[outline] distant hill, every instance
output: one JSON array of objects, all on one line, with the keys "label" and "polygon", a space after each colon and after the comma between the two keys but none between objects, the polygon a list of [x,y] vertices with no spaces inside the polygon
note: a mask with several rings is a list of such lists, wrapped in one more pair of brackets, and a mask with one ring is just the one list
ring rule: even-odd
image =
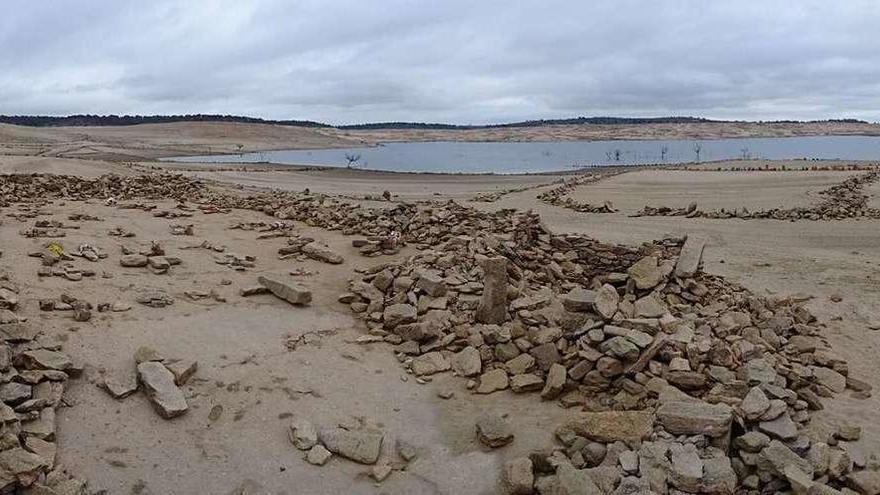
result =
[{"label": "distant hill", "polygon": [[14,116],[0,115],[0,123],[4,123],[32,127],[88,126],[126,126],[142,124],[172,123],[179,122],[228,122],[270,124],[304,127],[332,127],[326,124],[311,121],[291,120],[269,120],[258,118],[229,115],[194,114],[190,115],[153,115],[149,116],[133,115],[81,115],[59,116]]},{"label": "distant hill", "polygon": [[[85,126],[127,126],[141,124],[172,123],[177,122],[230,122],[320,128],[336,128],[346,130],[411,129],[436,130],[457,130],[503,128],[524,128],[551,125],[626,125],[659,124],[724,123],[738,122],[682,116],[640,118],[618,117],[581,117],[562,119],[551,119],[531,120],[509,123],[478,125],[464,125],[437,123],[403,122],[382,122],[333,126],[329,124],[304,120],[273,120],[242,116],[209,114],[169,115],[152,115],[148,116],[134,115],[89,115],[52,116],[0,115],[0,123],[34,127]],[[855,119],[834,119],[822,121],[810,121],[806,122],[790,120],[770,121],[765,123],[845,123],[868,124],[864,121]]]}]

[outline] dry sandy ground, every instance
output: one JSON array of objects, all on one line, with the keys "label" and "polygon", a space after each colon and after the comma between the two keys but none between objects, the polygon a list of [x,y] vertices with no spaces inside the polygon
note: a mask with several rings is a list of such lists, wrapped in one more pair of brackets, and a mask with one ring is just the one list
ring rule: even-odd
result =
[{"label": "dry sandy ground", "polygon": [[694,201],[702,210],[727,209],[740,209],[745,206],[750,210],[806,206],[823,198],[817,192],[838,183],[859,172],[843,171],[820,171],[736,172],[648,170],[618,175],[599,182],[578,188],[570,197],[579,201],[597,204],[610,201],[625,214],[632,214],[647,205],[656,206],[685,207]]},{"label": "dry sandy ground", "polygon": [[[193,410],[172,422],[160,419],[140,394],[118,402],[84,378],[73,381],[69,396],[74,406],[58,412],[61,463],[109,493],[228,493],[246,479],[257,481],[269,493],[495,493],[498,468],[503,460],[552,444],[551,429],[571,413],[552,404],[504,392],[485,397],[468,394],[461,379],[445,377],[424,385],[402,380],[402,370],[385,344],[355,345],[361,326],[336,299],[353,269],[377,262],[359,256],[341,234],[299,227],[301,232],[325,241],[347,258],[343,266],[277,260],[276,252],[284,239],[255,240],[256,232],[226,229],[232,223],[267,219],[254,212],[236,211],[227,215],[204,215],[169,221],[140,211],[109,208],[97,202],[51,205],[52,218],[65,220],[68,213],[85,212],[104,217],[104,222],[85,222],[61,241],[70,249],[87,241],[109,252],[109,258],[93,264],[79,259],[76,264],[114,275],[75,282],[37,279],[38,260],[24,256],[43,241],[19,237],[18,230],[30,224],[3,217],[1,270],[11,272],[24,286],[24,313],[43,324],[46,332],[64,339],[67,352],[91,365],[90,377],[101,367],[109,373],[133,372],[132,354],[139,345],[150,345],[168,356],[198,359],[199,370],[186,389]],[[471,203],[475,207],[535,209],[553,230],[585,232],[601,240],[635,244],[673,233],[704,234],[710,241],[705,254],[706,270],[731,278],[758,292],[814,294],[811,307],[828,326],[827,333],[836,351],[849,362],[853,374],[880,388],[880,333],[867,330],[868,321],[880,321],[880,231],[878,221],[796,222],[627,217],[627,211],[613,214],[583,214],[541,203],[535,198],[545,187],[509,194],[496,203]],[[805,202],[844,173],[767,173],[753,180],[748,172],[652,171],[628,174],[577,189],[574,194],[589,199],[600,193],[620,206],[672,200],[671,191],[719,202],[739,198],[754,210],[753,202]],[[365,468],[337,458],[322,468],[307,465],[285,437],[291,413],[324,425],[359,418],[419,447],[419,459],[377,488],[364,474]],[[386,190],[407,199],[427,196],[425,177],[358,171],[355,177],[322,172],[275,172],[260,180],[258,173],[211,173],[211,179],[358,194]],[[130,301],[142,287],[161,287],[175,296],[175,305],[160,310],[134,305],[128,313],[98,313],[89,324],[74,323],[64,312],[39,313],[37,299],[68,293],[96,301]],[[270,296],[238,297],[237,288],[252,284],[260,272],[285,273],[298,267],[316,273],[301,278],[315,290],[314,304],[296,309]],[[879,398],[858,401],[841,394],[816,416],[815,427],[820,430],[844,417],[863,426],[862,444],[868,452],[880,451]],[[165,276],[119,266],[120,245],[159,240],[170,254],[184,260]],[[517,430],[516,442],[495,452],[483,452],[474,440],[473,421],[486,410],[508,413]],[[494,177],[432,177],[430,196],[462,198],[497,187]],[[0,173],[29,166],[44,171],[75,170],[79,174],[100,174],[113,164],[0,158]],[[181,248],[206,240],[226,246],[228,251],[257,256],[257,269],[240,274],[214,262],[210,250]],[[188,300],[183,291],[215,289],[229,299],[224,303]],[[308,332],[319,332],[319,342],[289,350],[285,342]],[[195,223],[196,236],[170,236],[168,223]],[[136,232],[138,237],[123,240],[105,235],[115,225]],[[517,184],[541,184],[549,176],[507,178]],[[223,415],[213,423],[207,416],[214,405],[223,405]],[[455,389],[454,399],[440,400],[437,391]],[[843,297],[840,303],[830,302],[832,293]]]},{"label": "dry sandy ground", "polygon": [[[25,255],[47,241],[20,237],[17,232],[29,224],[6,218],[0,229],[4,252],[0,266],[22,284],[23,314],[41,323],[45,332],[63,341],[67,352],[88,364],[87,377],[74,382],[68,394],[73,406],[59,412],[60,463],[89,480],[92,487],[114,493],[226,493],[246,479],[255,480],[270,493],[494,493],[502,460],[550,444],[550,426],[563,420],[567,412],[550,403],[536,403],[533,396],[473,396],[465,389],[463,380],[445,376],[425,386],[401,378],[404,373],[385,344],[364,346],[352,342],[363,333],[347,307],[335,302],[353,268],[378,262],[359,257],[344,236],[304,228],[300,231],[325,241],[348,258],[346,264],[334,266],[313,262],[278,261],[276,253],[285,239],[255,241],[256,232],[226,229],[233,223],[268,219],[252,212],[195,217],[196,236],[170,236],[168,221],[140,211],[109,208],[97,203],[56,204],[46,209],[52,218],[64,221],[69,213],[87,213],[103,217],[103,222],[86,222],[60,240],[69,250],[86,241],[111,253],[109,257],[94,264],[80,259],[74,264],[113,275],[73,282],[60,278],[40,279],[35,275],[40,262]],[[400,438],[418,447],[419,457],[404,474],[397,474],[375,489],[362,466],[336,458],[321,469],[305,463],[286,437],[291,414],[328,426],[361,418],[388,431],[387,443]],[[146,344],[169,356],[198,359],[199,370],[186,389],[192,411],[177,420],[161,420],[141,394],[117,402],[93,383],[99,369],[113,375],[133,373],[133,352]],[[237,288],[254,284],[260,272],[286,273],[297,268],[315,273],[300,278],[314,290],[314,303],[306,308],[294,308],[270,295],[241,298]],[[38,299],[59,297],[63,293],[98,302],[127,301],[135,306],[127,313],[99,313],[90,323],[75,323],[66,312],[39,313]],[[120,246],[151,241],[158,240],[170,255],[179,256],[184,261],[165,276],[119,266]],[[472,429],[476,418],[486,411],[511,414],[511,422],[518,427],[516,446],[489,454],[479,448]],[[204,241],[227,246],[227,251],[257,256],[257,269],[240,274],[214,262],[209,249],[181,249]],[[138,288],[163,288],[175,297],[175,305],[161,309],[148,308],[132,302]],[[184,291],[216,289],[228,302],[190,301]],[[320,335],[319,342],[289,350],[285,343],[313,331]],[[118,225],[138,234],[134,239],[108,237],[107,230]],[[207,419],[213,406],[222,405],[224,413],[217,422]],[[441,390],[455,390],[456,397],[445,401],[436,395]]]},{"label": "dry sandy ground", "polygon": [[357,138],[339,136],[335,130],[319,128],[215,122],[187,122],[189,123],[149,124],[130,126],[79,127],[36,128],[0,124],[0,154],[31,155],[101,159],[136,159],[186,155],[233,153],[244,151],[279,149],[305,149],[359,146],[372,144]]},{"label": "dry sandy ground", "polygon": [[341,195],[366,195],[381,196],[385,190],[392,192],[395,198],[401,200],[419,200],[454,199],[458,201],[469,200],[479,193],[504,191],[550,184],[571,174],[501,175],[465,175],[400,173],[329,168],[300,170],[288,168],[287,170],[251,171],[185,171],[187,175],[215,181],[262,188],[269,187],[285,190],[302,190],[307,188],[314,192]]}]

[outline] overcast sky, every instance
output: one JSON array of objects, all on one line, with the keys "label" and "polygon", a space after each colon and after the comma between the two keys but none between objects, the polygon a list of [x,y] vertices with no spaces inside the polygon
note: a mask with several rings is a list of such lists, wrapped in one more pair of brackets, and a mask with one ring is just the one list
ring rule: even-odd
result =
[{"label": "overcast sky", "polygon": [[849,117],[880,121],[880,1],[776,0],[610,1],[364,0],[217,0],[64,1],[4,0],[0,23],[0,114],[114,113],[118,114],[227,113],[278,119],[305,119],[336,123],[397,120],[466,123],[489,123],[524,119],[603,115],[630,116],[686,115],[739,119],[813,119]]}]

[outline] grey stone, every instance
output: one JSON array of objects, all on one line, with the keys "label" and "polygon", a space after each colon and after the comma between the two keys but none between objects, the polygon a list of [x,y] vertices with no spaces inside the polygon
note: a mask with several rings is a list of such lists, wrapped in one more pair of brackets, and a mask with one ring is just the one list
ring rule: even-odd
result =
[{"label": "grey stone", "polygon": [[642,411],[608,411],[583,413],[576,418],[568,421],[557,429],[557,434],[567,431],[596,441],[608,443],[618,441],[636,441],[645,439],[650,436],[653,431],[653,423],[654,415],[647,409]]},{"label": "grey stone", "polygon": [[441,353],[436,351],[424,354],[413,359],[412,366],[413,373],[417,376],[425,376],[449,370],[451,366],[449,362],[445,359]]},{"label": "grey stone", "polygon": [[419,275],[418,281],[416,283],[416,287],[420,289],[429,296],[434,297],[441,297],[446,294],[447,288],[443,279],[440,275],[428,270],[423,270]]},{"label": "grey stone", "polygon": [[784,470],[787,465],[791,464],[810,476],[813,476],[813,466],[808,460],[801,457],[781,442],[777,440],[771,440],[768,446],[763,449],[758,457],[758,467],[779,476],[784,476]]},{"label": "grey stone", "polygon": [[494,369],[481,375],[476,393],[482,394],[486,394],[505,389],[509,386],[509,379],[505,370],[501,369]]},{"label": "grey stone", "polygon": [[735,493],[737,482],[737,476],[732,466],[731,459],[724,453],[719,451],[717,455],[703,459],[704,466],[703,471],[703,478],[701,484],[701,491],[704,493],[721,495]]},{"label": "grey stone", "polygon": [[529,495],[533,493],[534,477],[532,460],[527,457],[522,457],[513,459],[505,463],[502,476],[502,484],[505,493],[511,495]]},{"label": "grey stone", "polygon": [[620,298],[616,288],[609,284],[605,284],[596,291],[593,307],[598,314],[607,320],[612,318],[617,311]]},{"label": "grey stone", "polygon": [[818,383],[825,386],[833,392],[838,393],[844,392],[846,388],[846,377],[834,370],[825,367],[815,366],[811,368],[813,375]]},{"label": "grey stone", "polygon": [[105,376],[101,383],[102,387],[113,397],[117,399],[122,399],[131,395],[136,392],[138,388],[138,384],[136,375],[132,373],[126,373],[121,376]]},{"label": "grey stone", "polygon": [[340,428],[327,428],[319,430],[319,441],[331,452],[351,460],[364,464],[375,464],[379,457],[384,436],[381,432],[366,430],[359,430],[353,431]]},{"label": "grey stone", "polygon": [[639,356],[639,348],[630,340],[621,336],[617,336],[607,340],[601,344],[599,348],[603,353],[628,361],[635,361]]},{"label": "grey stone", "polygon": [[693,401],[664,401],[657,411],[658,422],[669,432],[676,435],[695,435],[702,434],[713,437],[726,436],[730,429],[733,415],[730,407],[724,404],[711,404],[695,400]]},{"label": "grey stone", "polygon": [[188,407],[183,393],[174,382],[174,376],[162,363],[151,361],[137,364],[138,378],[157,412],[166,420],[186,413]]},{"label": "grey stone", "polygon": [[587,312],[592,310],[596,299],[596,292],[578,287],[576,287],[567,293],[561,296],[561,301],[563,306],[567,311],[578,312]]},{"label": "grey stone", "polygon": [[634,302],[634,311],[636,317],[649,318],[658,318],[666,314],[668,310],[662,302],[660,302],[654,295],[650,294],[639,299]]},{"label": "grey stone", "polygon": [[541,393],[541,398],[551,400],[557,398],[563,391],[566,381],[567,372],[565,367],[557,363],[551,366],[548,372],[545,385]]},{"label": "grey stone", "polygon": [[340,264],[344,262],[344,258],[342,256],[335,252],[327,246],[316,241],[314,241],[304,245],[301,249],[301,252],[310,258],[332,264]]},{"label": "grey stone", "polygon": [[752,421],[756,420],[764,414],[770,406],[770,401],[760,387],[752,387],[740,405],[740,409],[745,419]]},{"label": "grey stone", "polygon": [[73,366],[71,359],[66,355],[62,353],[45,349],[35,349],[37,350],[26,351],[20,354],[16,359],[17,366],[25,367],[25,369],[38,370],[52,370],[65,371],[71,369]]},{"label": "grey stone", "polygon": [[171,360],[164,363],[167,368],[171,371],[175,378],[175,384],[182,386],[195,374],[198,368],[198,362],[191,360]]},{"label": "grey stone", "polygon": [[689,234],[680,252],[678,260],[675,267],[675,276],[683,278],[691,277],[698,272],[705,246],[705,239]]},{"label": "grey stone", "polygon": [[12,382],[0,384],[0,401],[10,405],[14,405],[31,398],[32,392],[32,386],[22,383]]},{"label": "grey stone", "polygon": [[504,446],[513,441],[514,437],[513,430],[509,423],[499,416],[495,415],[484,415],[477,420],[476,425],[477,436],[480,442],[491,448],[496,448]]},{"label": "grey stone", "polygon": [[317,444],[318,440],[318,429],[310,422],[303,419],[296,419],[290,424],[288,435],[291,442],[297,449],[304,450],[309,450]]},{"label": "grey stone", "polygon": [[880,471],[866,470],[854,472],[846,476],[845,481],[847,486],[863,495],[876,495],[880,494]]},{"label": "grey stone", "polygon": [[416,307],[409,304],[394,304],[385,308],[383,315],[384,326],[388,329],[392,329],[402,324],[415,323],[418,316]]},{"label": "grey stone", "polygon": [[278,276],[268,275],[263,275],[258,278],[258,282],[265,287],[277,297],[295,305],[302,305],[309,304],[312,299],[312,294],[310,290],[301,284],[295,283],[288,283],[282,280]]},{"label": "grey stone", "polygon": [[127,255],[123,255],[120,259],[120,265],[124,267],[146,267],[149,262],[149,260],[147,256],[139,254],[131,254]]},{"label": "grey stone", "polygon": [[771,437],[786,441],[795,439],[798,435],[797,425],[793,422],[787,413],[785,413],[770,421],[761,421],[758,426],[759,430]]},{"label": "grey stone", "polygon": [[618,457],[618,461],[620,464],[622,470],[628,473],[634,473],[638,471],[639,467],[639,457],[637,452],[628,450],[628,451],[621,453]]},{"label": "grey stone", "polygon": [[630,267],[627,272],[634,281],[637,288],[642,290],[646,289],[650,289],[658,285],[663,280],[664,276],[663,270],[658,264],[658,259],[652,255],[641,259]]},{"label": "grey stone", "polygon": [[510,378],[510,387],[513,392],[520,393],[541,390],[544,386],[544,381],[539,377],[530,373],[526,373],[524,374],[515,375]]},{"label": "grey stone", "polygon": [[770,438],[763,433],[755,431],[749,431],[734,440],[734,443],[736,447],[747,452],[755,453],[759,452],[770,443]]},{"label": "grey stone", "polygon": [[540,478],[536,484],[538,491],[541,495],[603,495],[603,493],[592,479],[586,471],[575,469],[571,464],[563,463],[556,467],[555,475]]},{"label": "grey stone", "polygon": [[514,375],[522,374],[532,370],[535,365],[535,358],[529,354],[523,353],[505,362],[504,365],[509,374]]},{"label": "grey stone", "polygon": [[669,482],[677,488],[683,491],[691,493],[695,493],[699,492],[702,478],[704,464],[694,444],[673,444],[670,449],[670,456],[671,462],[669,474]]},{"label": "grey stone", "polygon": [[322,445],[315,445],[310,449],[305,458],[306,461],[313,465],[322,466],[332,457],[332,453],[328,450]]},{"label": "grey stone", "polygon": [[482,363],[479,351],[475,347],[469,346],[456,353],[451,359],[451,365],[453,370],[458,374],[462,376],[469,377],[480,374],[482,369]]},{"label": "grey stone", "polygon": [[482,295],[475,314],[475,319],[478,323],[501,324],[507,319],[507,292],[508,286],[507,259],[503,257],[493,257],[483,261],[482,266],[484,277],[483,281],[484,285]]}]

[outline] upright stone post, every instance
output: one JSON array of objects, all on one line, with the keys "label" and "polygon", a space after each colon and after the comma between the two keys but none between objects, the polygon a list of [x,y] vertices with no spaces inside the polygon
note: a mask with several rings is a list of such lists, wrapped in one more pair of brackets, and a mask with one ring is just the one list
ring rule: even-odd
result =
[{"label": "upright stone post", "polygon": [[508,260],[504,257],[487,258],[483,263],[484,283],[483,293],[476,312],[475,318],[478,323],[495,324],[503,324],[507,318],[507,291],[508,285],[507,264]]}]

